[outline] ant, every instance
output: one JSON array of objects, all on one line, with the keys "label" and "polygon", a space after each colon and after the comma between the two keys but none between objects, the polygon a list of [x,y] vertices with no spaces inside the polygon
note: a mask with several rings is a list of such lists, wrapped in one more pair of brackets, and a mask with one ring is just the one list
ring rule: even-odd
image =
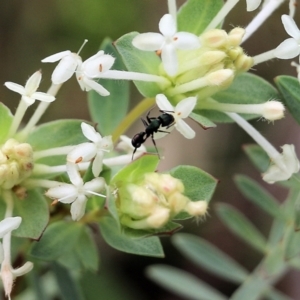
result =
[{"label": "ant", "polygon": [[147,121],[145,119],[141,118],[142,121],[145,127],[145,131],[138,133],[133,137],[131,142],[133,147],[135,148],[133,152],[132,159],[133,161],[133,157],[138,147],[139,148],[150,136],[155,147],[157,153],[159,158],[159,155],[157,147],[154,138],[154,133],[160,132],[169,133],[171,132],[161,130],[158,128],[163,127],[169,128],[175,124],[175,120],[173,116],[166,111],[161,110],[159,111],[163,113],[162,114],[156,118],[152,117],[149,117],[151,110],[147,113],[146,117]]}]

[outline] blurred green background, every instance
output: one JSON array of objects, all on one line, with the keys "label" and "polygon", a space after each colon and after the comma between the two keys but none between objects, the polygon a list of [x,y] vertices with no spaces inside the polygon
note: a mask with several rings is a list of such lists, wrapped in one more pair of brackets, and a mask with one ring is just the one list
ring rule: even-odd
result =
[{"label": "blurred green background", "polygon": [[[167,12],[167,2],[162,0],[43,0],[3,0],[0,4],[0,82],[12,81],[23,85],[29,76],[39,69],[43,70],[43,78],[40,91],[46,91],[50,84],[50,76],[56,64],[42,64],[41,60],[49,55],[65,50],[78,51],[84,39],[90,40],[81,52],[83,60],[96,53],[104,37],[109,36],[114,40],[128,32],[134,31],[145,32],[158,30],[158,22],[162,15]],[[234,124],[221,125],[216,128],[205,131],[194,123],[189,123],[197,132],[197,138],[193,141],[186,140],[175,132],[159,141],[159,147],[164,149],[165,158],[161,164],[161,170],[166,170],[180,164],[191,164],[200,167],[220,180],[217,191],[212,201],[208,216],[205,222],[184,221],[184,231],[194,233],[208,239],[248,268],[252,270],[259,261],[259,255],[253,251],[227,231],[214,214],[214,205],[220,201],[233,204],[247,215],[263,232],[267,233],[270,225],[270,219],[244,200],[233,184],[232,178],[235,173],[247,174],[260,181],[260,175],[246,158],[241,149],[242,144],[253,143],[251,139]],[[164,299],[181,299],[161,289],[144,277],[143,273],[146,266],[155,263],[168,263],[187,270],[229,295],[233,292],[235,286],[197,269],[189,262],[185,261],[170,243],[168,238],[162,238],[167,258],[163,260],[135,256],[121,253],[104,244],[101,239],[96,240],[100,249],[101,263],[98,277],[89,274],[82,278],[86,300],[101,299]],[[57,100],[49,109],[42,121],[64,118],[76,118],[89,119],[86,101],[86,93],[81,91],[74,77],[62,87]],[[273,15],[258,32],[243,45],[248,54],[253,55],[275,48],[287,36],[280,20],[281,14],[288,13],[288,2]],[[254,120],[253,124],[277,147],[286,143],[295,143],[300,148],[296,124],[288,114],[284,120],[277,121],[274,125]],[[290,61],[281,61],[275,60],[256,67],[252,72],[260,75],[271,82],[274,77],[280,74],[296,75],[295,69],[290,66]],[[256,13],[245,13],[245,1],[241,1],[225,21],[225,27],[228,31],[235,25],[246,26]],[[280,288],[294,298],[300,297],[296,282],[300,274],[292,273],[280,283]],[[19,101],[18,95],[11,92],[3,86],[0,90],[0,99],[14,111]],[[280,199],[284,199],[285,191],[268,185],[268,189]],[[130,137],[142,128],[142,124],[138,123],[129,132]],[[141,99],[132,85],[133,104]]]}]

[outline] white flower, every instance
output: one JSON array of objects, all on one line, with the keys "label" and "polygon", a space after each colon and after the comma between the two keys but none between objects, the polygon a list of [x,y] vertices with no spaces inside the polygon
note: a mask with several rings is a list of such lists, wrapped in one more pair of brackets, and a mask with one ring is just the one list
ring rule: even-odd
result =
[{"label": "white flower", "polygon": [[273,183],[277,181],[283,181],[289,179],[292,175],[293,174],[298,172],[299,170],[299,161],[296,155],[294,145],[285,145],[281,147],[283,148],[282,154],[279,155],[279,157],[273,159],[272,163],[268,169],[263,175],[263,180],[264,180],[269,183]]},{"label": "white flower", "polygon": [[81,125],[82,131],[85,137],[91,141],[91,143],[84,143],[80,144],[73,149],[67,156],[67,161],[72,163],[87,162],[93,159],[92,171],[94,176],[97,177],[102,170],[104,152],[112,151],[113,145],[111,136],[103,137],[90,125],[83,122]]},{"label": "white flower", "polygon": [[[179,132],[186,137],[186,138],[191,139],[195,137],[195,133],[193,129],[184,121],[181,119],[187,118],[190,114],[196,105],[197,99],[196,97],[189,97],[185,99],[184,99],[177,104],[175,108],[174,108],[168,100],[165,95],[159,93],[156,97],[156,102],[158,106],[161,110],[166,112],[169,114],[173,115],[175,124],[174,125]],[[157,138],[156,135],[155,138]]]},{"label": "white flower", "polygon": [[81,65],[82,61],[80,56],[79,55],[68,50],[54,54],[42,60],[42,62],[47,63],[51,63],[55,62],[60,61],[54,70],[51,78],[53,83],[56,84],[61,84],[68,80],[74,73],[79,65]]},{"label": "white flower", "polygon": [[258,8],[261,3],[261,0],[246,0],[247,7],[247,11],[252,11]]},{"label": "white flower", "polygon": [[295,57],[300,54],[300,31],[297,26],[294,20],[290,16],[286,15],[282,15],[281,19],[283,24],[286,31],[286,32],[292,37],[285,40],[275,49],[274,53],[275,57],[282,59],[290,59]]},{"label": "white flower", "polygon": [[46,102],[53,102],[55,99],[55,97],[49,94],[40,92],[36,92],[39,86],[42,76],[41,71],[37,71],[28,79],[24,87],[18,84],[11,82],[5,82],[5,86],[9,89],[18,93],[22,95],[22,99],[26,104],[28,106],[34,104],[35,100],[38,100]]},{"label": "white flower", "polygon": [[76,221],[82,218],[85,212],[85,209],[88,197],[92,195],[96,195],[106,197],[98,193],[105,188],[105,180],[99,177],[95,178],[88,182],[84,183],[77,169],[76,165],[72,163],[67,163],[67,170],[71,183],[72,184],[63,183],[56,187],[51,188],[46,192],[46,196],[59,201],[63,203],[71,203],[71,213],[72,219]]},{"label": "white flower", "polygon": [[112,66],[114,64],[115,58],[110,55],[104,54],[104,51],[101,50],[96,54],[85,61],[78,67],[77,80],[80,86],[83,91],[89,91],[93,89],[98,93],[103,96],[107,96],[111,93],[107,90],[101,85],[93,80],[93,79],[102,77],[104,73],[108,71]]},{"label": "white flower", "polygon": [[162,61],[164,68],[168,75],[172,76],[176,75],[178,68],[178,64],[176,52],[176,49],[186,50],[195,49],[200,47],[200,43],[199,39],[196,35],[186,32],[177,32],[176,24],[174,18],[169,14],[165,14],[161,19],[159,23],[159,29],[162,34],[158,33],[146,33],[140,34],[134,38],[132,42],[135,47],[141,50],[148,51],[160,51]]}]

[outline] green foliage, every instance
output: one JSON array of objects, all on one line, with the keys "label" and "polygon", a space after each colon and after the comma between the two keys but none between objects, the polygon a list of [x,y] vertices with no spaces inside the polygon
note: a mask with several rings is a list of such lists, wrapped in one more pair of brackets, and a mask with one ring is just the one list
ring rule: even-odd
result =
[{"label": "green foliage", "polygon": [[282,98],[283,102],[296,121],[300,124],[300,87],[298,79],[294,77],[288,76],[279,76],[275,78],[275,82],[282,96]]},{"label": "green foliage", "polygon": [[270,164],[270,159],[267,154],[259,145],[255,144],[251,144],[243,147],[244,150],[247,155],[251,161],[260,172],[265,172],[269,166]]},{"label": "green foliage", "polygon": [[[88,102],[90,114],[92,119],[97,125],[100,132],[103,136],[111,135],[113,131],[125,117],[128,109],[129,99],[129,81],[122,81],[122,82],[115,80],[101,79],[101,83],[109,92],[110,90],[110,95],[105,97],[101,96],[93,90],[88,93]],[[125,67],[120,56],[112,44],[112,40],[107,38],[102,43],[100,49],[104,50],[104,52],[114,56],[116,60],[113,66],[114,70],[124,70]]]},{"label": "green foliage", "polygon": [[8,134],[9,129],[12,123],[13,117],[8,107],[7,107],[2,103],[0,103],[0,144],[2,144],[5,140],[5,139]]},{"label": "green foliage", "polygon": [[196,34],[196,35],[200,35],[208,25],[215,15],[216,15],[223,5],[223,0],[217,0],[213,1],[209,0],[202,1],[194,0],[188,0],[181,6],[178,12],[177,21],[178,27],[178,31],[184,31]]}]

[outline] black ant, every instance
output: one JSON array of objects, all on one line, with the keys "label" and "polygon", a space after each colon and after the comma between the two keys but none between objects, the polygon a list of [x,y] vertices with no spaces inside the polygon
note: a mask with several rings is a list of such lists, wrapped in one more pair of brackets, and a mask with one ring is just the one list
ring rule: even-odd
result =
[{"label": "black ant", "polygon": [[138,133],[133,137],[131,142],[133,147],[135,148],[132,156],[132,160],[137,148],[138,148],[151,136],[152,141],[155,147],[157,153],[159,158],[159,155],[157,147],[154,138],[154,133],[160,132],[169,133],[171,133],[170,132],[158,129],[161,127],[166,127],[166,130],[167,129],[174,125],[175,121],[174,117],[166,111],[161,110],[159,111],[163,113],[162,114],[156,118],[152,117],[149,117],[151,110],[147,113],[146,117],[147,121],[145,119],[141,118],[142,121],[145,127],[145,131]]}]

